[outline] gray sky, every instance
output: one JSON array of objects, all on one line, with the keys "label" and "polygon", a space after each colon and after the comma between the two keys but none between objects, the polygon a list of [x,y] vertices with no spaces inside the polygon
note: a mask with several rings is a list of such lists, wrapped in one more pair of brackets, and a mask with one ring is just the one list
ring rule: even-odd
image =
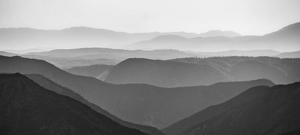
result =
[{"label": "gray sky", "polygon": [[61,29],[76,26],[82,26],[107,29],[132,33],[139,32],[151,32],[155,31],[166,32],[180,31],[200,33],[210,30],[231,30],[246,35],[261,35],[275,31],[287,25],[300,21],[300,0],[0,0],[0,28],[17,27],[27,27],[41,29]]}]

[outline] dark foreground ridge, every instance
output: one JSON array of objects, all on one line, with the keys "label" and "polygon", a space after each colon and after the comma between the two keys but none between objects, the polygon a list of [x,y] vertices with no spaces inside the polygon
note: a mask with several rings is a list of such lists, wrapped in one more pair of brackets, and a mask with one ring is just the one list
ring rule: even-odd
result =
[{"label": "dark foreground ridge", "polygon": [[195,117],[200,114],[204,114],[208,112],[212,114],[219,114],[211,118],[197,124],[180,133],[183,135],[280,135],[299,135],[300,133],[300,82],[291,84],[287,85],[278,85],[271,87],[254,87],[250,89],[230,100],[226,102],[206,109],[190,117]]},{"label": "dark foreground ridge", "polygon": [[39,135],[56,134],[89,135],[87,134],[96,135],[143,135],[144,133],[134,129],[127,128],[96,112],[80,102],[66,96],[63,96],[42,87],[23,75],[18,73],[14,74],[0,74],[0,134],[3,135],[20,134],[24,135],[33,134]]}]

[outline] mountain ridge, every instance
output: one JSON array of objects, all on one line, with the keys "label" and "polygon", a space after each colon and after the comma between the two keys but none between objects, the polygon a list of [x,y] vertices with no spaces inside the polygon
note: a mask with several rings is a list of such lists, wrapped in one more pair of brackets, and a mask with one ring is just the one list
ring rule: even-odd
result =
[{"label": "mountain ridge", "polygon": [[[251,87],[259,85],[265,85],[270,86],[275,85],[271,82],[266,80],[262,80],[239,82],[235,82],[221,83],[217,85],[207,86],[186,87],[172,88],[163,88],[142,84],[129,84],[115,85],[106,83],[91,77],[77,76],[66,72],[44,61],[19,57],[8,57],[0,56],[0,62],[4,65],[0,67],[0,72],[5,73],[12,73],[19,72],[25,74],[40,74],[46,77],[52,81],[60,85],[70,89],[79,94],[90,102],[95,104],[117,117],[129,122],[144,125],[153,126],[157,128],[162,128],[175,122],[181,118],[186,117],[198,111],[203,109],[207,106],[228,100],[230,98]],[[214,91],[209,91],[210,88]],[[199,98],[200,96],[204,98]]]},{"label": "mountain ridge", "polygon": [[[211,109],[216,109],[216,107],[225,107],[224,112],[197,124],[182,132],[181,131],[181,135],[190,135],[199,134],[208,135],[212,134],[217,135],[236,135],[240,134],[251,135],[282,134],[300,134],[299,117],[300,110],[296,108],[300,107],[299,100],[300,95],[299,94],[300,82],[290,84],[286,85],[277,85],[267,88],[262,89],[252,88],[245,92],[226,102],[213,107]],[[241,97],[249,96],[249,93],[256,94],[253,98],[247,101],[242,103],[236,102],[243,98]],[[230,102],[237,103],[226,107],[225,108],[226,104],[230,104]]]},{"label": "mountain ridge", "polygon": [[66,96],[60,95],[52,91],[46,89],[37,84],[25,76],[18,73],[14,74],[0,74],[0,93],[2,98],[0,98],[0,109],[1,107],[0,116],[0,133],[3,134],[72,134],[76,135],[85,134],[113,134],[117,135],[121,134],[136,135],[142,135],[145,134],[135,129],[132,129],[122,126],[108,118],[96,112],[80,102]]}]

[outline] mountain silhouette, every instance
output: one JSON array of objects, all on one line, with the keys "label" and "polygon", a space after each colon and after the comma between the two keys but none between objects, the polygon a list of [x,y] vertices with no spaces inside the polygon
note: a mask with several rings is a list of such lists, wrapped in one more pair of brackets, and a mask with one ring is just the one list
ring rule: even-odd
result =
[{"label": "mountain silhouette", "polygon": [[71,98],[57,94],[40,86],[25,76],[17,73],[12,75],[4,74],[0,74],[0,94],[1,92],[0,105],[1,110],[0,113],[0,132],[2,135],[17,134],[72,134],[76,135],[85,134],[105,134],[118,135],[122,134],[135,135],[143,135],[144,133],[134,129],[127,128],[96,112],[85,105]]},{"label": "mountain silhouette", "polygon": [[30,48],[18,50],[10,49],[12,50],[4,50],[7,52],[18,54],[24,54],[28,53],[41,52],[52,50],[55,48],[49,47],[39,47],[37,48]]},{"label": "mountain silhouette", "polygon": [[220,57],[198,58],[181,58],[170,60],[153,60],[137,58],[128,59],[119,63],[112,68],[98,76],[97,78],[106,82],[116,84],[141,83],[153,85],[161,87],[182,87],[186,86],[209,85],[219,82],[238,81],[243,81],[261,79],[263,78],[268,79],[277,84],[286,84],[300,81],[299,74],[300,63],[299,59],[284,59],[269,57]]},{"label": "mountain silhouette", "polygon": [[171,42],[161,41],[155,38],[148,40],[140,41],[130,44],[125,47],[127,49],[144,49],[148,50],[159,49],[170,49],[185,50],[205,52],[210,52],[230,50],[267,50],[269,49],[283,51],[289,51],[300,50],[299,44],[300,40],[300,22],[292,24],[272,33],[261,36],[251,36],[229,37],[207,37],[205,38],[201,37],[187,38],[184,40],[180,40],[180,43],[178,40],[184,37],[179,37],[175,40]]},{"label": "mountain silhouette", "polygon": [[[102,73],[107,75],[103,81],[110,83],[118,84],[139,83],[144,83],[162,87],[174,87],[189,86],[206,85],[210,85],[219,82],[229,81],[231,79],[224,76],[222,72],[212,66],[205,64],[199,65],[191,63],[185,63],[174,61],[169,61],[153,60],[137,58],[131,58],[133,59],[128,59],[118,64],[109,70],[108,73]],[[99,76],[102,77],[102,75]]]},{"label": "mountain silhouette", "polygon": [[15,56],[16,54],[11,53],[3,51],[0,51],[0,55],[5,56]]},{"label": "mountain silhouette", "polygon": [[91,103],[85,99],[80,95],[69,89],[61,86],[52,81],[41,75],[35,74],[27,74],[26,76],[41,86],[47,89],[55,92],[61,95],[67,96],[77,100],[84,104],[88,106],[99,113],[126,127],[137,129],[145,133],[147,133],[151,135],[162,135],[162,133],[157,129],[152,127],[135,124],[128,122],[122,120],[116,117],[98,106],[92,103]]},{"label": "mountain silhouette", "polygon": [[276,57],[283,58],[300,58],[300,51],[296,51],[294,52],[287,52],[276,55]]},{"label": "mountain silhouette", "polygon": [[[248,135],[255,135],[278,134],[300,134],[299,117],[300,111],[299,106],[300,106],[299,102],[300,96],[299,92],[300,84],[299,82],[287,85],[278,85],[271,87],[254,87],[226,102],[221,104],[210,107],[186,119],[195,118],[190,124],[188,129],[179,134],[186,135],[192,135],[196,134],[207,135],[241,135],[239,134]],[[188,122],[187,120],[183,120],[176,124],[184,125]],[[203,115],[207,115],[209,119],[204,119]],[[199,120],[199,123],[195,123],[196,120]]]},{"label": "mountain silhouette", "polygon": [[208,86],[185,87],[173,88],[163,88],[142,84],[132,84],[116,85],[103,82],[95,78],[74,75],[66,72],[44,61],[19,57],[8,57],[0,56],[0,62],[1,64],[0,69],[0,73],[14,73],[19,72],[25,74],[39,74],[44,76],[54,82],[79,94],[90,102],[97,105],[110,113],[123,120],[133,123],[153,126],[160,129],[165,127],[181,119],[189,116],[211,105],[221,103],[233,97],[249,88],[262,85],[270,86],[275,85],[268,80],[259,80],[240,82],[219,83],[214,85]]},{"label": "mountain silhouette", "polygon": [[[29,28],[0,28],[0,44],[6,44],[8,48],[7,49],[19,48],[23,50],[24,46],[31,48],[35,48],[40,47],[40,45],[52,47],[57,48],[64,46],[65,48],[84,47],[100,47],[121,48],[125,45],[144,40],[148,40],[158,36],[165,35],[171,35],[169,34],[181,36],[189,38],[196,37],[200,36],[201,34],[181,32],[161,32],[139,33],[134,33],[118,32],[104,29],[100,29],[85,27],[73,27],[60,30],[41,30]],[[228,35],[222,32],[210,36],[226,36]]]},{"label": "mountain silhouette", "polygon": [[113,67],[112,65],[90,65],[92,66],[87,66],[75,67],[67,69],[64,70],[66,71],[73,74],[78,75],[93,77],[96,77],[100,75],[100,74]]},{"label": "mountain silhouette", "polygon": [[213,52],[196,52],[196,54],[197,54],[208,57],[225,56],[251,56],[255,57],[264,56],[271,56],[275,57],[280,54],[280,52],[272,50],[245,50],[247,51],[243,50],[231,50],[227,51]]},{"label": "mountain silhouette", "polygon": [[240,34],[235,32],[229,31],[212,30],[204,33],[199,34],[200,37],[237,37],[241,36]]},{"label": "mountain silhouette", "polygon": [[223,103],[216,105],[211,106],[206,108],[201,111],[181,120],[162,130],[166,135],[175,135],[179,134],[184,131],[187,130],[195,125],[196,125],[207,120],[223,113],[233,107],[239,105],[243,103],[251,100],[266,93],[265,89],[269,87],[267,86],[255,86],[257,87],[250,88],[250,89],[231,99]]}]

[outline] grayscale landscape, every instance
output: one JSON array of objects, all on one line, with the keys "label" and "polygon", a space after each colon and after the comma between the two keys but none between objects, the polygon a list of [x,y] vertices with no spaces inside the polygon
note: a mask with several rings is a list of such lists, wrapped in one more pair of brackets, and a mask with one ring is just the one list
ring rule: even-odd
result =
[{"label": "grayscale landscape", "polygon": [[300,135],[300,129],[300,0],[215,0],[211,1],[205,0],[172,1],[166,0],[130,0],[126,1],[116,0],[59,0],[30,0],[26,1],[10,0],[0,0],[0,135]]}]

